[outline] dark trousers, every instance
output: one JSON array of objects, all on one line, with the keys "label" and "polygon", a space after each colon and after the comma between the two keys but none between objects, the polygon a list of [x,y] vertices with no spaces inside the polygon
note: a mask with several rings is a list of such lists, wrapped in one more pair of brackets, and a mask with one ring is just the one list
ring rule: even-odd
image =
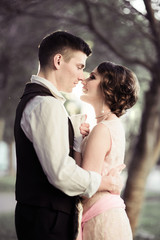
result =
[{"label": "dark trousers", "polygon": [[45,208],[26,205],[21,204],[17,202],[15,213],[15,223],[18,240],[72,240],[73,238],[73,219],[72,215],[67,214],[63,212],[57,211],[55,211],[51,209]]}]

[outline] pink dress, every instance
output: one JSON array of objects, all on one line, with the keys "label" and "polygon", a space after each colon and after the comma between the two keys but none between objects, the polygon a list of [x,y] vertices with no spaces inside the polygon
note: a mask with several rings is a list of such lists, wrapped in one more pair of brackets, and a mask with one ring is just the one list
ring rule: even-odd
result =
[{"label": "pink dress", "polygon": [[[109,193],[103,192],[97,192],[93,197],[89,199],[83,200],[83,213],[81,217],[81,226],[77,240],[132,240],[132,233],[130,225],[129,220],[126,214],[124,200],[118,195],[114,195]],[[123,127],[121,123],[120,119],[114,119],[116,120],[104,121],[99,124],[103,124],[109,129],[111,140],[111,146],[109,154],[105,157],[103,166],[102,175],[106,174],[112,168],[124,162],[125,144],[125,135]],[[85,149],[85,140],[82,146],[82,156]]]}]

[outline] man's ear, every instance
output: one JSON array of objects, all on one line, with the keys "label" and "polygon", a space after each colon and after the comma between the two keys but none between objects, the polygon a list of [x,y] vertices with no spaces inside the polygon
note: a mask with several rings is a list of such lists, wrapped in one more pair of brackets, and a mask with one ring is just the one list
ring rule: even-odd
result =
[{"label": "man's ear", "polygon": [[60,54],[56,54],[53,59],[53,63],[55,68],[58,70],[60,67],[62,59],[62,55]]}]

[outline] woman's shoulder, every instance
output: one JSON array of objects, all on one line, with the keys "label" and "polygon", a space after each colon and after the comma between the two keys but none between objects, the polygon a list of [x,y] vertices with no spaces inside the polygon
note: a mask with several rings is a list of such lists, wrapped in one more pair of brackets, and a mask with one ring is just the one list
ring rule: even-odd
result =
[{"label": "woman's shoulder", "polygon": [[108,125],[104,124],[100,124],[103,122],[101,122],[99,123],[93,127],[92,132],[96,134],[103,134],[108,131],[108,128],[105,127]]},{"label": "woman's shoulder", "polygon": [[108,127],[117,127],[115,126],[119,127],[123,127],[123,125],[120,118],[113,118],[115,119],[107,120],[103,120],[101,123],[100,121],[101,125],[104,125]]},{"label": "woman's shoulder", "polygon": [[95,125],[88,136],[88,138],[87,139],[91,141],[91,140],[95,142],[95,143],[100,141],[100,143],[103,138],[103,140],[108,139],[109,136],[110,138],[110,132],[109,127],[108,129],[105,125],[98,123],[99,124]]},{"label": "woman's shoulder", "polygon": [[102,121],[101,124],[102,125],[107,128],[111,135],[114,136],[119,136],[120,138],[125,135],[125,132],[123,124],[121,120],[122,119],[116,118],[118,119],[108,120]]}]

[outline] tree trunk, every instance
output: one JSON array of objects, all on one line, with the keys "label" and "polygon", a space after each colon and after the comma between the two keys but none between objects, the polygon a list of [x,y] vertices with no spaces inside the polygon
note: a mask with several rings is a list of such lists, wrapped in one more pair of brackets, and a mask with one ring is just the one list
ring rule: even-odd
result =
[{"label": "tree trunk", "polygon": [[157,161],[160,155],[160,87],[157,79],[153,78],[150,88],[146,94],[145,99],[145,106],[144,111],[142,117],[140,132],[138,139],[131,161],[128,172],[128,177],[125,190],[124,191],[124,201],[125,199],[127,213],[130,220],[131,225],[133,233],[134,234],[138,223],[138,219],[143,202],[144,198],[145,188],[147,177],[150,171]]},{"label": "tree trunk", "polygon": [[3,137],[4,130],[5,124],[5,123],[4,119],[0,118],[0,141],[2,141]]}]

